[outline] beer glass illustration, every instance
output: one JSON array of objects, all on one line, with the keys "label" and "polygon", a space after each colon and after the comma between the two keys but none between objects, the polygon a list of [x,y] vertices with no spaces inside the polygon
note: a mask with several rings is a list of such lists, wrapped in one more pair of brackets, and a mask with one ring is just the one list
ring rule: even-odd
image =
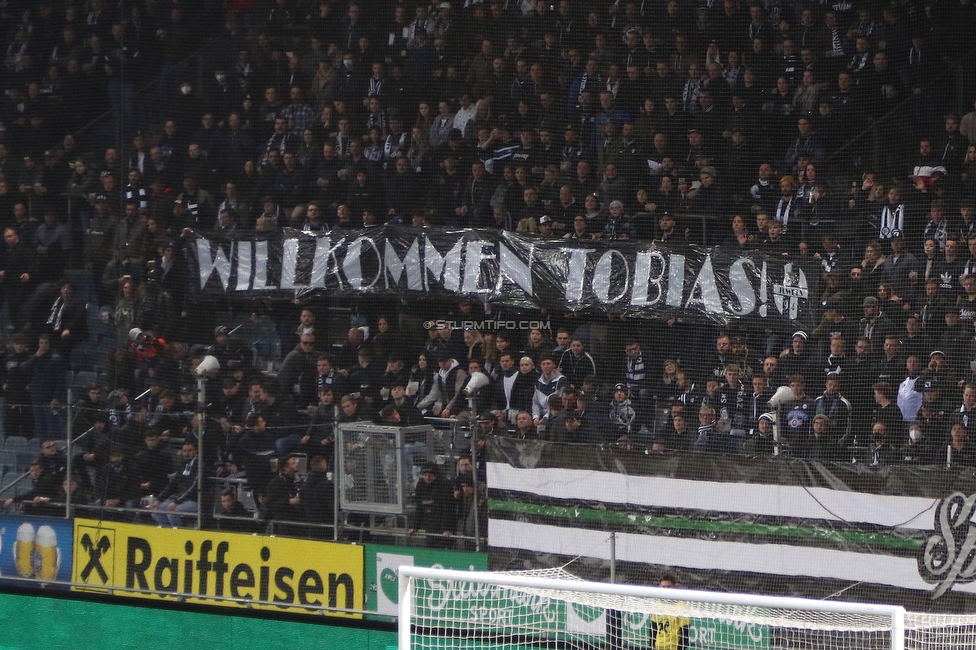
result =
[{"label": "beer glass illustration", "polygon": [[41,580],[54,580],[57,576],[61,560],[60,550],[57,546],[57,538],[54,529],[47,525],[42,525],[37,530],[32,557],[32,566],[35,577]]},{"label": "beer glass illustration", "polygon": [[18,573],[23,577],[28,578],[33,576],[34,572],[32,561],[32,556],[36,536],[34,527],[32,524],[25,522],[18,527],[13,552],[15,559],[15,563]]}]

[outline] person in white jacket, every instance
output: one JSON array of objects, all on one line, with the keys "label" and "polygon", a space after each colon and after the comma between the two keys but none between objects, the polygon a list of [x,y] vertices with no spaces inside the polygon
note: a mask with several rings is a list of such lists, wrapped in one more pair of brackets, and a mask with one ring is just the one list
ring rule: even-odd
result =
[{"label": "person in white jacket", "polygon": [[534,423],[537,427],[549,412],[548,398],[554,394],[561,394],[569,382],[557,368],[556,363],[550,355],[545,355],[540,358],[540,366],[542,373],[536,382],[532,405],[532,414]]},{"label": "person in white jacket", "polygon": [[468,374],[453,357],[441,351],[437,356],[439,371],[435,374],[432,388],[430,393],[416,405],[422,411],[429,407],[433,407],[434,414],[440,417],[450,417],[464,407],[461,391],[467,378]]},{"label": "person in white jacket", "polygon": [[896,403],[900,410],[904,421],[908,423],[915,422],[923,400],[921,392],[916,389],[916,383],[922,369],[921,359],[914,355],[910,355],[906,361],[906,369],[907,373],[905,379],[899,384]]}]

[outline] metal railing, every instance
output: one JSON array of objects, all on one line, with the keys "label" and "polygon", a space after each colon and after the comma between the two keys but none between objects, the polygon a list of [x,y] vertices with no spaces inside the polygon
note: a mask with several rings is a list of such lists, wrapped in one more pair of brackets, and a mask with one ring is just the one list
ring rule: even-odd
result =
[{"label": "metal railing", "polygon": [[[207,475],[206,462],[197,462],[196,512],[182,515],[186,526],[198,529],[219,529],[227,523],[251,526],[250,533],[351,541],[386,539],[399,545],[422,546],[430,539],[444,538],[443,533],[412,529],[409,524],[413,506],[401,515],[381,515],[340,507],[338,484],[333,474],[333,521],[327,522],[268,518],[266,511],[257,502],[246,517],[231,516],[218,512],[219,492],[233,486],[238,492],[255,489],[245,476],[232,478]],[[441,438],[445,447],[437,449],[446,466],[456,466],[457,460],[467,455],[472,460],[473,497],[459,502],[458,524],[450,538],[460,547],[481,551],[487,547],[482,522],[487,516],[487,501],[481,498],[485,488],[479,480],[475,445],[469,443],[465,449],[458,449],[458,439],[471,440],[471,429],[465,424],[453,419],[426,418],[427,422],[444,434]],[[143,501],[136,505],[110,506],[95,502],[79,502],[68,488],[58,497],[49,497],[45,504],[50,512],[58,510],[66,520],[76,516],[137,522],[152,523],[153,505]],[[94,426],[76,435],[71,433],[79,413],[69,388],[64,409],[65,416],[64,458],[66,475],[90,483],[89,468],[78,466],[77,453],[80,445],[96,433]],[[0,502],[23,487],[31,475],[26,471],[12,483],[0,488]],[[198,418],[196,431],[199,447],[198,458],[205,458],[203,445],[216,444],[208,441],[202,418]],[[197,412],[204,412],[206,404],[206,383],[201,379],[198,385]],[[465,520],[473,519],[474,535],[464,535]],[[171,437],[168,444],[174,445],[183,438]],[[337,413],[332,426],[339,425]],[[12,508],[22,510],[19,501]],[[453,470],[446,478],[454,480]],[[134,498],[129,500],[133,504],[140,499]]]}]

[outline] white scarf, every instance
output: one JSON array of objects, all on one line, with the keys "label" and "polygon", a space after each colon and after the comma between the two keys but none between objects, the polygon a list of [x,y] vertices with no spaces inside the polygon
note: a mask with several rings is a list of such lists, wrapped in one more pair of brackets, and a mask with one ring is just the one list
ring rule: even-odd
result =
[{"label": "white scarf", "polygon": [[788,222],[791,216],[794,197],[788,199],[782,198],[778,202],[775,214],[776,219],[783,225],[784,232],[787,230]]},{"label": "white scarf", "polygon": [[895,231],[904,231],[904,204],[900,204],[893,209],[887,205],[882,209],[879,227],[879,239],[891,239]]},{"label": "white scarf", "polygon": [[66,302],[59,296],[53,305],[49,318],[48,317],[47,324],[51,326],[54,331],[59,332],[61,329],[62,313]]}]

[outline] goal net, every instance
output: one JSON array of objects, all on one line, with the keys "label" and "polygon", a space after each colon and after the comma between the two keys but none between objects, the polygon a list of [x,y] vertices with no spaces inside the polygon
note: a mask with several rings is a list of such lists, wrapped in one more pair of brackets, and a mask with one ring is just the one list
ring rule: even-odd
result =
[{"label": "goal net", "polygon": [[929,614],[908,614],[898,606],[823,601],[586,582],[560,569],[504,573],[485,573],[402,567],[400,573],[399,650],[500,650],[535,647],[546,648],[680,650],[684,648],[719,650],[809,649],[857,650],[918,648],[928,650],[974,647],[976,617]]}]

